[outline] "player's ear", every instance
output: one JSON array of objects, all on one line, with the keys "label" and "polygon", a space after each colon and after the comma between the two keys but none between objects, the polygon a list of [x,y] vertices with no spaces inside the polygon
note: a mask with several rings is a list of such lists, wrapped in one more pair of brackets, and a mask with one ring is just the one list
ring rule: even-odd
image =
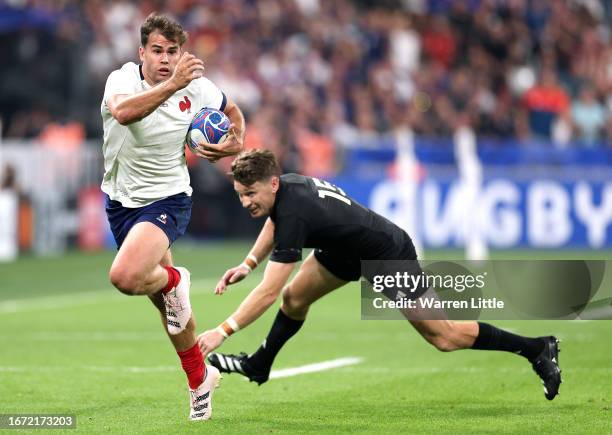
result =
[{"label": "player's ear", "polygon": [[139,48],[139,57],[141,62],[145,61],[144,60],[144,54],[145,50],[141,45]]},{"label": "player's ear", "polygon": [[279,177],[275,176],[274,175],[271,179],[272,192],[275,193],[278,191],[279,187]]}]

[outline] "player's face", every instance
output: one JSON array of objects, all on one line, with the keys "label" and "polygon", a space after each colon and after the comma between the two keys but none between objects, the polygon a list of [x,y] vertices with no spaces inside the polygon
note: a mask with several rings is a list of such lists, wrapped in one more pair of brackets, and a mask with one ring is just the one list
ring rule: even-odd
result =
[{"label": "player's face", "polygon": [[246,186],[234,180],[234,186],[243,207],[247,209],[253,218],[261,217],[269,215],[272,209],[279,186],[279,181],[278,177],[271,177],[270,180],[260,181],[256,182],[250,186]]},{"label": "player's face", "polygon": [[156,84],[169,79],[172,75],[180,57],[181,53],[181,48],[178,43],[167,39],[157,30],[151,33],[145,47],[139,47],[139,53],[144,77],[149,84]]}]

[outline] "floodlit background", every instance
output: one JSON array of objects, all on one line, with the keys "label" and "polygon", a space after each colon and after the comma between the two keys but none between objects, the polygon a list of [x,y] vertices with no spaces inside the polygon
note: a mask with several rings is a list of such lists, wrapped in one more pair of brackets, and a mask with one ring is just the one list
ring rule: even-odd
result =
[{"label": "floodlit background", "polygon": [[[315,176],[337,183],[351,196],[407,229],[424,258],[609,258],[612,251],[612,3],[605,0],[281,0],[96,0],[90,1],[0,0],[0,267],[0,412],[75,412],[84,430],[176,432],[195,428],[185,424],[186,395],[175,355],[160,331],[154,310],[146,300],[119,296],[106,275],[115,251],[99,188],[102,172],[100,103],[107,75],[127,61],[138,61],[139,25],[152,10],[175,15],[191,36],[185,48],[205,61],[207,76],[240,105],[247,118],[246,148],[266,147],[275,152],[285,171]],[[511,356],[469,352],[446,355],[435,353],[403,322],[360,322],[358,286],[349,286],[315,305],[305,328],[278,357],[277,369],[348,357],[359,358],[359,364],[313,375],[276,380],[259,389],[230,376],[218,394],[215,428],[221,431],[294,430],[326,431],[542,431],[541,421],[550,421],[550,430],[610,432],[609,401],[612,395],[608,322],[505,322],[501,325],[526,335],[556,334],[565,339],[561,361],[566,379],[558,399],[546,404],[538,381],[525,362]],[[221,299],[209,294],[223,270],[240,262],[262,225],[242,210],[225,175],[231,159],[212,165],[187,153],[194,190],[194,209],[188,233],[175,247],[175,262],[189,267],[194,277],[193,300],[202,330],[224,319],[258,280],[256,275]],[[263,338],[274,313],[268,315],[224,345],[227,351],[253,351]]]},{"label": "floodlit background", "polygon": [[[482,256],[489,249],[608,249],[612,241],[612,192],[608,182],[612,160],[612,47],[610,32],[612,3],[603,1],[343,1],[294,0],[282,1],[9,1],[1,5],[0,46],[6,60],[0,72],[2,138],[0,161],[4,191],[19,194],[17,209],[3,198],[2,258],[15,256],[15,235],[20,253],[57,254],[74,247],[89,250],[113,247],[100,204],[101,142],[100,102],[107,75],[127,61],[138,61],[139,24],[153,9],[174,14],[191,34],[186,48],[205,60],[208,77],[240,104],[248,119],[246,147],[267,147],[275,152],[285,169],[334,181],[355,198],[406,228],[422,248],[472,248],[469,256]],[[196,201],[188,238],[251,238],[259,227],[242,214],[224,175],[230,159],[217,165],[197,160],[188,152]]]}]

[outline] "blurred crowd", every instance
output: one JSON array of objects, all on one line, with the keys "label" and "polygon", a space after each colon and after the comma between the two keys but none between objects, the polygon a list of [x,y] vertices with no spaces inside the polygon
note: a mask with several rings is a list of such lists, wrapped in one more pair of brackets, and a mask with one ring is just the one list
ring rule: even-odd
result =
[{"label": "blurred crowd", "polygon": [[82,126],[81,135],[97,139],[101,134],[99,107],[107,74],[127,61],[137,61],[140,22],[152,11],[168,13],[179,19],[191,36],[185,48],[206,61],[208,77],[239,103],[248,118],[248,146],[264,145],[275,150],[290,167],[291,153],[302,155],[302,165],[320,165],[336,147],[364,143],[395,128],[408,126],[421,136],[449,136],[460,126],[471,126],[480,138],[542,140],[561,145],[572,142],[585,147],[612,146],[612,2],[604,0],[332,0],[87,0],[0,0],[0,46],[6,58],[0,73],[0,101],[4,137],[35,137],[45,133],[48,124]]}]

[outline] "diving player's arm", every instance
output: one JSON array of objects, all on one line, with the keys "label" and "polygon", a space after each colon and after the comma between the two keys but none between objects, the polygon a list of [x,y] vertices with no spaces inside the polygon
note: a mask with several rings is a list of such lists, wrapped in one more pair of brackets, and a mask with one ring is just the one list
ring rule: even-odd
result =
[{"label": "diving player's arm", "polygon": [[122,125],[127,125],[141,120],[152,113],[155,110],[165,101],[177,91],[187,86],[194,78],[194,71],[203,69],[203,62],[187,52],[184,52],[180,58],[170,79],[160,83],[147,90],[130,95],[122,94],[111,95],[106,101],[106,103],[112,116]]},{"label": "diving player's arm", "polygon": [[249,293],[231,317],[238,327],[236,330],[247,326],[258,318],[275,302],[284,286],[287,282],[294,268],[296,263],[281,263],[273,261],[269,261],[266,267],[263,278],[259,285]]},{"label": "diving player's arm", "polygon": [[199,335],[197,340],[204,357],[222,344],[225,339],[235,332],[247,326],[258,318],[274,303],[295,267],[295,263],[281,263],[273,261],[269,261],[266,267],[263,279],[257,287],[251,291],[238,308],[230,317],[215,329],[207,331]]},{"label": "diving player's arm", "polygon": [[274,246],[274,222],[268,217],[255,243],[244,261],[239,265],[227,270],[216,286],[215,291],[216,294],[223,294],[226,290],[228,285],[233,284],[242,280],[266,258],[267,258]]}]

